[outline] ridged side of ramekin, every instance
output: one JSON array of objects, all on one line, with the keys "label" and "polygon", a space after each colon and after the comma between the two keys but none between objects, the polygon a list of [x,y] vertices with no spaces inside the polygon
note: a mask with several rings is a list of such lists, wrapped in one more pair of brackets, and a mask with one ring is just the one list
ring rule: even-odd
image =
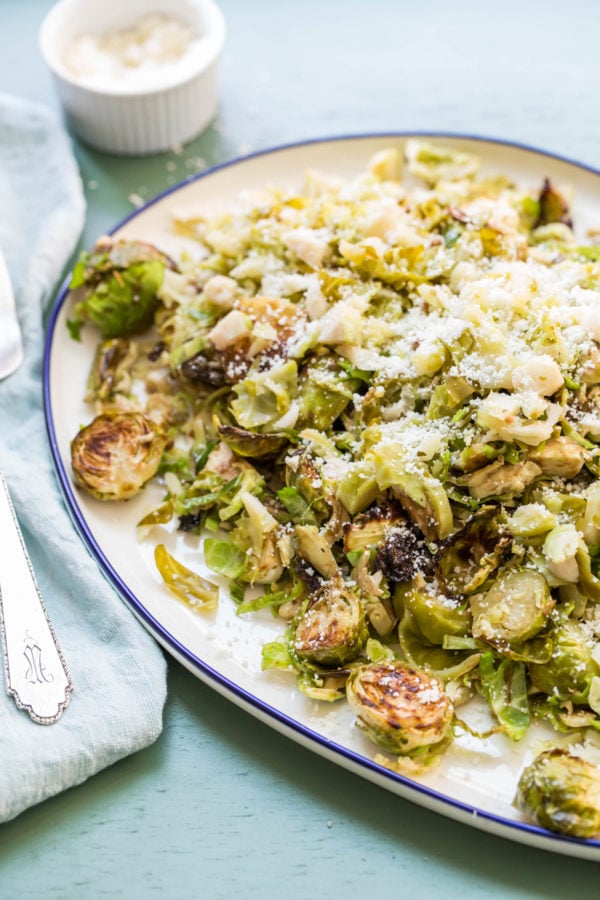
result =
[{"label": "ridged side of ramekin", "polygon": [[116,96],[94,94],[55,75],[54,79],[68,125],[84,142],[101,151],[123,155],[142,155],[162,152],[191,140],[205,129],[217,113],[219,94],[219,61],[215,60],[210,66],[191,81],[152,94]]}]

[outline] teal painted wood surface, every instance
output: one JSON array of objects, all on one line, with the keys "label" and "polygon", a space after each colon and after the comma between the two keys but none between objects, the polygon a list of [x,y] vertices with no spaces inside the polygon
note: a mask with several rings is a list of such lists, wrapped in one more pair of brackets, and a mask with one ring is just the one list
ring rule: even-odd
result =
[{"label": "teal painted wood surface", "polygon": [[[17,898],[248,898],[361,896],[495,898],[598,896],[597,865],[552,855],[480,833],[415,806],[361,780],[278,735],[215,694],[176,663],[171,663],[164,733],[152,748],[129,758],[78,787],[31,810],[0,828],[0,898]],[[221,0],[229,31],[224,63],[221,112],[217,124],[182,152],[141,160],[112,158],[75,145],[90,206],[83,243],[88,244],[132,209],[132,194],[147,198],[191,175],[202,162],[210,164],[274,144],[324,135],[395,129],[454,130],[526,142],[600,166],[600,125],[593,100],[600,73],[597,47],[600,5],[592,0],[575,0],[566,6],[527,0],[497,4],[469,2],[359,0]],[[0,90],[55,104],[52,85],[37,51],[37,30],[51,0],[0,0]]]}]

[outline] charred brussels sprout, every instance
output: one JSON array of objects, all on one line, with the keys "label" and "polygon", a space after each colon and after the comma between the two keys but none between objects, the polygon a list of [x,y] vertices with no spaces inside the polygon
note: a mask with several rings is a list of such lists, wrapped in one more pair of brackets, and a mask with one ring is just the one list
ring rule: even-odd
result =
[{"label": "charred brussels sprout", "polygon": [[159,301],[158,293],[163,281],[165,266],[173,267],[170,260],[152,245],[139,242],[114,242],[106,239],[99,242],[93,253],[83,253],[73,272],[70,289],[76,291],[75,324],[79,326],[88,321],[98,327],[104,338],[125,337],[145,330],[152,324]]},{"label": "charred brussels sprout", "polygon": [[157,472],[167,439],[152,422],[140,413],[108,413],[98,416],[77,434],[71,445],[71,462],[76,484],[99,500],[125,500],[134,496]]},{"label": "charred brussels sprout", "polygon": [[327,666],[339,666],[351,661],[358,656],[367,640],[368,634],[363,606],[359,596],[343,582],[341,578],[335,578],[326,583],[310,597],[306,608],[296,623],[293,641],[293,651],[298,658],[315,664]]},{"label": "charred brussels sprout", "polygon": [[470,594],[482,585],[491,573],[498,568],[510,550],[512,542],[511,535],[499,530],[496,520],[498,508],[494,506],[486,506],[477,511],[466,523],[463,528],[456,532],[441,544],[436,555],[436,573],[442,584],[446,586],[450,593]]},{"label": "charred brussels sprout", "polygon": [[528,669],[531,682],[534,688],[562,701],[570,701],[575,704],[586,704],[592,679],[600,674],[600,667],[594,660],[594,646],[580,623],[568,620],[562,623],[551,636],[553,647],[551,658],[545,663],[530,663]]},{"label": "charred brussels sprout", "polygon": [[581,838],[593,838],[600,830],[600,774],[594,765],[562,749],[553,749],[542,753],[522,772],[514,802],[514,806],[541,826],[555,832]]},{"label": "charred brussels sprout", "polygon": [[369,738],[384,750],[401,755],[407,755],[443,744],[448,740],[453,714],[453,705],[440,680],[429,674],[399,661],[385,661],[359,667],[350,674],[346,687],[348,702],[356,714],[359,725]]},{"label": "charred brussels sprout", "polygon": [[472,595],[470,602],[473,619],[472,635],[494,644],[522,642],[532,637],[542,629],[554,605],[547,582],[541,574],[531,569],[520,568],[504,571],[485,594]]},{"label": "charred brussels sprout", "polygon": [[433,559],[418,528],[407,523],[403,523],[394,527],[389,528],[377,551],[376,566],[391,582],[404,583],[409,582],[419,573],[427,574],[432,570]]}]

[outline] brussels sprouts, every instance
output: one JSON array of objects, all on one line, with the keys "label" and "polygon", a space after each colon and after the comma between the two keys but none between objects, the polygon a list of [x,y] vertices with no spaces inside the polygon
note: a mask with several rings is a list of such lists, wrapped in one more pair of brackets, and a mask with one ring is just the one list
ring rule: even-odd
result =
[{"label": "brussels sprouts", "polygon": [[292,645],[294,654],[301,660],[324,666],[341,666],[355,659],[364,647],[368,637],[368,631],[362,602],[356,593],[344,583],[339,576],[324,584],[309,597],[306,607],[296,621]]},{"label": "brussels sprouts", "polygon": [[126,393],[130,391],[132,379],[127,367],[135,360],[136,351],[130,341],[124,338],[113,338],[102,342],[97,347],[88,379],[85,398],[87,402],[112,400],[117,393]]},{"label": "brussels sprouts", "polygon": [[480,166],[480,160],[474,155],[447,147],[440,146],[424,141],[414,139],[407,141],[405,152],[408,170],[414,175],[422,179],[432,186],[439,181],[453,181],[473,177],[477,172]]},{"label": "brussels sprouts", "polygon": [[577,555],[582,540],[577,530],[573,524],[568,524],[557,526],[549,532],[544,541],[543,551],[550,573],[563,582],[576,583],[579,579],[579,568],[577,560]]},{"label": "brussels sprouts", "polygon": [[433,567],[433,558],[427,547],[422,535],[416,527],[406,523],[388,527],[384,539],[378,548],[376,558],[376,566],[391,582],[404,583],[409,582],[419,573],[429,574]]},{"label": "brussels sprouts", "polygon": [[350,515],[354,515],[366,509],[376,500],[379,490],[371,462],[366,460],[361,460],[352,464],[348,471],[341,477],[336,493],[336,497],[343,505]]},{"label": "brussels sprouts", "polygon": [[520,494],[535,478],[541,474],[542,470],[535,462],[527,460],[508,465],[499,460],[490,465],[478,470],[466,480],[471,496],[478,500],[498,496],[512,496]]},{"label": "brussels sprouts", "polygon": [[576,705],[587,703],[591,682],[594,677],[600,675],[600,667],[594,658],[594,644],[590,642],[589,637],[581,624],[568,619],[558,626],[551,634],[553,645],[552,655],[549,661],[543,664],[530,663],[528,667],[529,677],[534,688],[562,701],[570,701]]},{"label": "brussels sprouts", "polygon": [[572,229],[572,221],[568,204],[562,194],[553,186],[547,177],[544,182],[538,198],[539,206],[539,214],[535,222],[533,227],[536,228],[554,223],[562,223]]},{"label": "brussels sprouts", "polygon": [[327,578],[334,578],[338,572],[338,566],[329,543],[324,535],[320,533],[317,527],[313,525],[295,525],[298,554],[308,562],[320,573]]},{"label": "brussels sprouts", "polygon": [[167,438],[154,423],[139,412],[107,413],[98,416],[78,433],[71,444],[71,461],[75,483],[96,498],[102,500],[125,500],[134,496],[157,473]]},{"label": "brussels sprouts", "polygon": [[398,503],[391,501],[371,508],[364,513],[357,515],[353,522],[348,522],[343,526],[344,542],[344,551],[347,553],[379,545],[384,540],[389,528],[405,521]]},{"label": "brussels sprouts", "polygon": [[204,339],[200,338],[190,342],[192,352],[190,356],[181,359],[178,354],[172,354],[171,363],[172,367],[188,382],[195,385],[207,385],[216,388],[234,384],[245,377],[250,366],[250,362],[246,356],[245,348],[237,346],[227,348],[219,352],[215,347],[206,345]]},{"label": "brussels sprouts", "polygon": [[219,434],[225,442],[237,456],[252,458],[263,458],[275,456],[279,452],[289,443],[289,437],[285,434],[280,433],[260,434],[230,425],[220,425],[218,429]]},{"label": "brussels sprouts", "polygon": [[166,549],[164,545],[160,544],[155,547],[155,562],[165,584],[172,593],[195,610],[210,611],[214,610],[218,604],[219,590],[217,585],[203,578],[176,560]]},{"label": "brussels sprouts", "polygon": [[404,450],[400,443],[387,443],[375,446],[371,452],[375,475],[380,491],[391,489],[394,495],[401,503],[414,523],[418,526],[428,540],[443,539],[449,536],[453,529],[453,515],[447,494],[441,483],[424,468],[418,470],[415,465],[407,466],[404,460]]},{"label": "brussels sprouts", "polygon": [[600,481],[595,481],[587,490],[585,494],[585,509],[583,514],[577,523],[578,528],[588,546],[596,544],[600,544]]},{"label": "brussels sprouts", "polygon": [[284,427],[294,427],[295,419],[287,426],[280,423],[285,414],[289,412],[297,390],[297,364],[293,359],[262,371],[252,367],[246,377],[233,386],[236,397],[230,404],[230,408],[239,426],[245,429],[265,428],[269,431]]},{"label": "brussels sprouts", "polygon": [[545,534],[553,529],[557,524],[557,517],[541,503],[530,503],[519,506],[510,517],[507,522],[507,526],[510,532],[516,537],[523,539],[535,538]]},{"label": "brussels sprouts", "polygon": [[284,571],[281,556],[277,544],[279,536],[278,522],[259,499],[248,491],[243,491],[240,497],[247,514],[246,524],[252,552],[248,559],[248,566],[247,579],[250,583],[269,584],[278,580]]},{"label": "brussels sprouts", "polygon": [[348,405],[360,385],[360,381],[350,376],[331,356],[314,359],[301,370],[298,383],[298,402],[299,408],[298,427],[310,427],[323,431],[328,430]]},{"label": "brussels sprouts", "polygon": [[467,521],[464,526],[448,538],[439,546],[435,559],[435,570],[440,581],[448,590],[450,594],[469,594],[476,590],[485,582],[489,575],[499,567],[511,549],[512,537],[499,529],[496,519],[499,510],[498,506],[486,506],[474,513]]},{"label": "brussels sprouts", "polygon": [[71,291],[76,291],[75,316],[75,325],[80,325],[88,321],[97,326],[105,338],[124,337],[146,330],[153,322],[155,313],[160,303],[158,293],[163,280],[165,266],[173,267],[173,263],[162,253],[150,244],[104,239],[97,244],[93,253],[83,253],[74,270],[70,285]]},{"label": "brussels sprouts", "polygon": [[591,458],[590,452],[573,439],[565,436],[559,436],[548,441],[539,448],[530,453],[529,457],[541,468],[543,473],[569,479],[573,478],[579,473],[585,462]]},{"label": "brussels sprouts", "polygon": [[359,667],[350,674],[346,687],[348,702],[356,714],[358,725],[372,741],[385,750],[401,755],[408,755],[423,749],[445,744],[448,739],[453,716],[453,706],[439,678],[399,661],[384,661]]},{"label": "brussels sprouts", "polygon": [[555,602],[551,596],[546,580],[539,572],[526,568],[506,569],[486,593],[471,595],[470,602],[473,619],[472,635],[476,638],[480,638],[491,643],[510,644],[527,640],[536,634],[542,629]]},{"label": "brussels sprouts", "polygon": [[541,753],[523,771],[520,777],[514,803],[515,808],[531,818],[539,825],[554,832],[580,838],[592,838],[600,832],[600,773],[596,767],[584,759],[572,754],[567,750],[555,748]]},{"label": "brussels sprouts", "polygon": [[307,504],[315,518],[319,521],[330,517],[330,508],[324,497],[325,488],[320,470],[317,466],[317,462],[304,447],[288,454],[285,461],[285,474],[286,486],[295,488]]},{"label": "brussels sprouts", "polygon": [[469,609],[463,604],[456,600],[445,596],[431,586],[426,584],[423,578],[417,578],[408,590],[402,592],[401,601],[406,609],[411,613],[413,622],[423,638],[432,644],[441,646],[448,635],[463,636],[468,633],[471,622],[471,614]]}]

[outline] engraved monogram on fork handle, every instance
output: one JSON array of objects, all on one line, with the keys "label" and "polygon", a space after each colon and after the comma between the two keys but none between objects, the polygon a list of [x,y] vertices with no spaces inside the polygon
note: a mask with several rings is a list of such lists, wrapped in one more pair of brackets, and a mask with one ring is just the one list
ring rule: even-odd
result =
[{"label": "engraved monogram on fork handle", "polygon": [[66,664],[47,614],[45,605],[36,582],[33,570],[16,517],[4,476],[0,470],[0,626],[7,691],[14,699],[17,706],[27,712],[34,721],[40,724],[51,724],[57,721],[69,703],[72,685]]}]

